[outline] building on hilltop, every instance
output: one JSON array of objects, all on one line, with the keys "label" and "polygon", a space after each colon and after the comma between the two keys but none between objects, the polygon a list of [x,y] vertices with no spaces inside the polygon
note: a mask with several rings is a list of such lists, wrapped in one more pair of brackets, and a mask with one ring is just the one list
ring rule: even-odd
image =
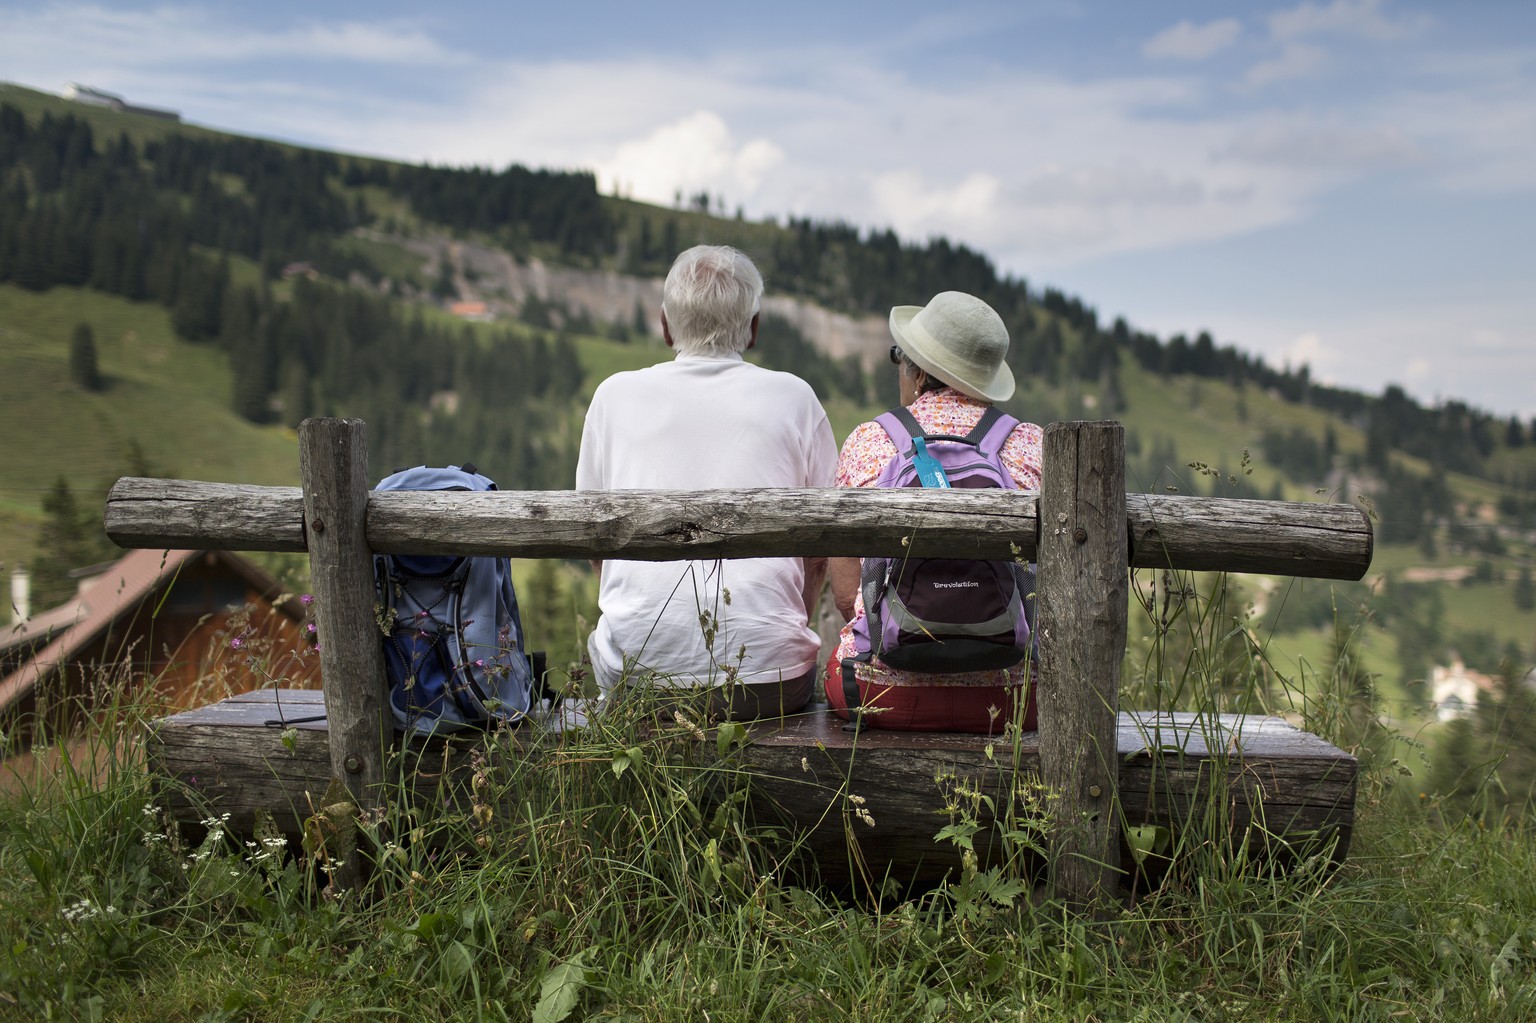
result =
[{"label": "building on hilltop", "polygon": [[167,109],[141,106],[130,104],[120,95],[77,83],[68,83],[62,93],[63,98],[74,102],[111,109],[116,111],[180,122],[180,112]]},{"label": "building on hilltop", "polygon": [[475,322],[491,322],[494,318],[486,302],[477,300],[466,300],[449,302],[447,309],[450,314],[458,318]]},{"label": "building on hilltop", "polygon": [[68,83],[62,93],[63,98],[74,102],[117,110],[122,109],[126,104],[125,98],[116,94],[75,83]]}]

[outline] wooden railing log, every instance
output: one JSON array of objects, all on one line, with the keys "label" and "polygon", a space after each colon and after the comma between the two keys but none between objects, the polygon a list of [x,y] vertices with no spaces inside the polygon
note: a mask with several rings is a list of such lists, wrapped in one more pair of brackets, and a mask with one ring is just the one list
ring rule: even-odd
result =
[{"label": "wooden railing log", "polygon": [[1275,574],[1301,577],[1358,580],[1363,577],[1373,557],[1373,531],[1367,512],[1353,505],[1139,494],[1126,495],[1131,567]]},{"label": "wooden railing log", "polygon": [[[530,558],[665,560],[718,557],[898,555],[920,550],[934,556],[1035,559],[1039,499],[1033,494],[970,491],[773,489],[738,491],[585,491],[369,494],[366,537],[372,550],[399,553],[453,553]],[[1131,567],[1270,573],[1314,578],[1361,579],[1371,562],[1373,542],[1370,520],[1351,505],[1294,503],[1132,494],[1127,496]],[[120,546],[303,552],[302,493],[296,489],[124,477],[112,489],[106,509],[105,531]]]},{"label": "wooden railing log", "polygon": [[303,492],[299,487],[256,486],[173,479],[126,477],[118,479],[109,492],[103,523],[108,537],[120,547],[244,551],[305,552]]}]

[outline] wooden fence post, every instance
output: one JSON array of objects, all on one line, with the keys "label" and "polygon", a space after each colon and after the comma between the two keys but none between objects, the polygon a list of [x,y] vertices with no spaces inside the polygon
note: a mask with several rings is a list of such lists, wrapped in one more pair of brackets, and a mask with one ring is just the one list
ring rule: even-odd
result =
[{"label": "wooden fence post", "polygon": [[[368,496],[366,424],[356,419],[312,418],[300,424],[299,435],[305,530],[311,571],[325,707],[327,716],[332,777],[343,781],[360,813],[381,804],[384,760],[390,734],[385,699],[385,666],[376,618],[372,556],[365,533]],[[340,847],[345,856],[334,876],[335,885],[344,890],[354,890],[364,875],[359,854],[344,841]]]},{"label": "wooden fence post", "polygon": [[1128,530],[1123,427],[1117,422],[1062,422],[1045,430],[1040,508],[1038,625],[1040,662],[1038,704],[1042,779],[1060,798],[1050,851],[1050,877],[1056,893],[1076,905],[1103,909],[1118,890],[1120,832],[1116,735],[1120,670],[1127,637],[1128,591]]}]

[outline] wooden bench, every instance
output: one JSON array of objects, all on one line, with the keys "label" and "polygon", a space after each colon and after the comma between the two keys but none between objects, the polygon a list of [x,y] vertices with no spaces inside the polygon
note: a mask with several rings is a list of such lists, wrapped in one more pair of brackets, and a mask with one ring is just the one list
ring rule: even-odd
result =
[{"label": "wooden bench", "polygon": [[[1127,828],[1150,823],[1177,826],[1193,800],[1230,801],[1234,834],[1333,838],[1335,856],[1346,850],[1353,814],[1355,759],[1274,719],[1119,715],[1118,694],[1128,615],[1127,566],[1359,579],[1370,565],[1373,541],[1368,516],[1351,506],[1126,494],[1122,428],[1116,423],[1057,423],[1046,430],[1042,492],[821,490],[435,493],[369,493],[365,425],[355,420],[311,419],[300,426],[301,489],[126,478],[114,485],[104,517],[108,534],[122,546],[308,551],[320,634],[326,725],[305,727],[284,762],[274,736],[257,739],[245,717],[260,714],[260,694],[167,720],[159,729],[155,769],[198,786],[231,813],[261,804],[281,813],[322,778],[343,780],[360,806],[378,805],[384,791],[386,754],[393,741],[374,615],[373,552],[651,560],[779,556],[925,555],[1038,561],[1039,733],[1020,738],[1020,770],[1036,770],[1053,795],[1056,826],[1049,836],[1051,878],[1059,893],[1078,903],[1102,903],[1120,882],[1121,839]],[[841,732],[823,713],[755,730],[746,757],[760,813],[777,812],[805,830],[808,846],[825,862],[854,859],[922,876],[949,866],[954,852],[933,843],[941,800],[934,773],[954,769],[994,785],[984,739],[971,736]],[[803,797],[829,787],[890,805],[866,839],[823,824],[827,802]],[[226,755],[242,732],[267,750],[239,767]]]},{"label": "wooden bench", "polygon": [[[825,882],[879,881],[884,873],[901,882],[933,882],[960,866],[960,848],[933,840],[946,821],[935,812],[943,794],[938,777],[1001,800],[1041,767],[1038,732],[1012,737],[868,730],[852,735],[830,711],[821,709],[753,727],[740,764],[751,772],[750,806],[758,822],[791,825]],[[1214,801],[1222,804],[1223,824],[1260,853],[1324,853],[1342,862],[1352,837],[1356,758],[1276,717],[1121,712],[1117,721],[1116,752],[1121,812],[1128,824],[1162,827],[1171,837],[1208,827],[1200,812]],[[259,813],[271,814],[279,829],[296,835],[332,776],[322,693],[312,690],[256,690],[161,720],[147,748],[152,771],[178,783],[167,790],[168,807],[176,820],[195,821],[209,803],[230,814],[229,828],[249,834]],[[420,760],[450,769],[415,781],[414,798],[422,808],[443,808],[464,795],[462,764],[479,745],[470,739],[456,749],[436,741]],[[982,805],[976,844],[983,867],[1004,851],[990,845],[992,816]],[[876,824],[868,828],[851,817],[850,795],[858,796]]]}]

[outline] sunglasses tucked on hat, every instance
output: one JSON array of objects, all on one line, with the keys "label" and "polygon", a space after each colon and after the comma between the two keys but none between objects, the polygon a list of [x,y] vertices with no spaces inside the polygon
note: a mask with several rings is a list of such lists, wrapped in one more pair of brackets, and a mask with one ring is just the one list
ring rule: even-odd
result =
[{"label": "sunglasses tucked on hat", "polygon": [[1008,331],[1000,317],[988,304],[969,294],[950,291],[938,294],[925,306],[898,306],[891,309],[889,326],[904,353],[921,369],[971,397],[990,402],[1001,402],[1011,397],[1015,389],[1014,375],[1004,361],[1009,345]]}]

